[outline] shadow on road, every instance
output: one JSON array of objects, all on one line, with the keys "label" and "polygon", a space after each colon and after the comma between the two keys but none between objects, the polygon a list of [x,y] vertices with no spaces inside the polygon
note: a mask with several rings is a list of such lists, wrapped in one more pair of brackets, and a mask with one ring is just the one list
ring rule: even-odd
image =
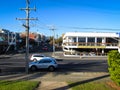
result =
[{"label": "shadow on road", "polygon": [[47,73],[42,73],[38,72],[36,73],[30,73],[28,74],[24,73],[18,74],[14,74],[2,76],[1,75],[0,80],[32,80],[43,76]]}]

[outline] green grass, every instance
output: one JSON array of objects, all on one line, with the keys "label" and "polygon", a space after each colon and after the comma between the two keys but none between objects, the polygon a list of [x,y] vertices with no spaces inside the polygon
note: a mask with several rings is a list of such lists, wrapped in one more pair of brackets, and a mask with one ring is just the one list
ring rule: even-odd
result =
[{"label": "green grass", "polygon": [[114,89],[109,86],[104,82],[89,82],[91,83],[86,83],[77,85],[74,83],[69,83],[69,85],[72,89],[73,90],[116,90]]},{"label": "green grass", "polygon": [[37,86],[39,82],[33,81],[0,81],[0,90],[33,90],[36,86],[37,88]]}]

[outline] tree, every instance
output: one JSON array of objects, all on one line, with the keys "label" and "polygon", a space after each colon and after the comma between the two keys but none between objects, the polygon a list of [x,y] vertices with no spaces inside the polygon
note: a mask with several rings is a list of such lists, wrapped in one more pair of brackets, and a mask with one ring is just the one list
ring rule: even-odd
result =
[{"label": "tree", "polygon": [[62,45],[62,37],[58,37],[60,38],[56,39],[56,42],[58,45]]}]

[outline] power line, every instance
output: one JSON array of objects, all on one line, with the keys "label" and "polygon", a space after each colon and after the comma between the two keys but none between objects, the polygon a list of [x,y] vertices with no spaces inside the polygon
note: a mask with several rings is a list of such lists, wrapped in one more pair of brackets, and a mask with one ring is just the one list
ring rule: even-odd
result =
[{"label": "power line", "polygon": [[89,27],[77,27],[65,26],[58,26],[61,27],[65,28],[78,29],[86,29],[90,30],[88,29],[99,30],[120,30],[119,28],[101,28]]}]

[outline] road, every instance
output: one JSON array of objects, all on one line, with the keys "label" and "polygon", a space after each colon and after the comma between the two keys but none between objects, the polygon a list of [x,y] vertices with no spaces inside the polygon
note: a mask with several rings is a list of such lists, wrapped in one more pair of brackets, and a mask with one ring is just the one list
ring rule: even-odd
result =
[{"label": "road", "polygon": [[108,67],[107,62],[106,60],[75,60],[71,59],[73,60],[63,60],[59,62],[59,71],[64,72],[64,71],[67,72],[108,72],[107,67]]},{"label": "road", "polygon": [[[93,59],[95,60],[88,58],[84,59],[74,58],[66,58],[68,59],[64,58],[66,59],[62,58],[64,59],[57,59],[57,61],[59,65],[59,68],[54,72],[60,72],[62,73],[67,72],[65,73],[74,72],[108,72],[107,67],[108,67],[107,62],[107,60],[105,59],[99,60],[97,57],[97,60]],[[18,55],[14,55],[9,57],[1,58],[0,61],[0,68],[2,68],[2,72],[25,72],[25,55],[23,54],[16,54]],[[45,54],[49,56],[52,54],[48,55],[48,53]],[[48,72],[46,71],[41,71],[44,72]]]}]

